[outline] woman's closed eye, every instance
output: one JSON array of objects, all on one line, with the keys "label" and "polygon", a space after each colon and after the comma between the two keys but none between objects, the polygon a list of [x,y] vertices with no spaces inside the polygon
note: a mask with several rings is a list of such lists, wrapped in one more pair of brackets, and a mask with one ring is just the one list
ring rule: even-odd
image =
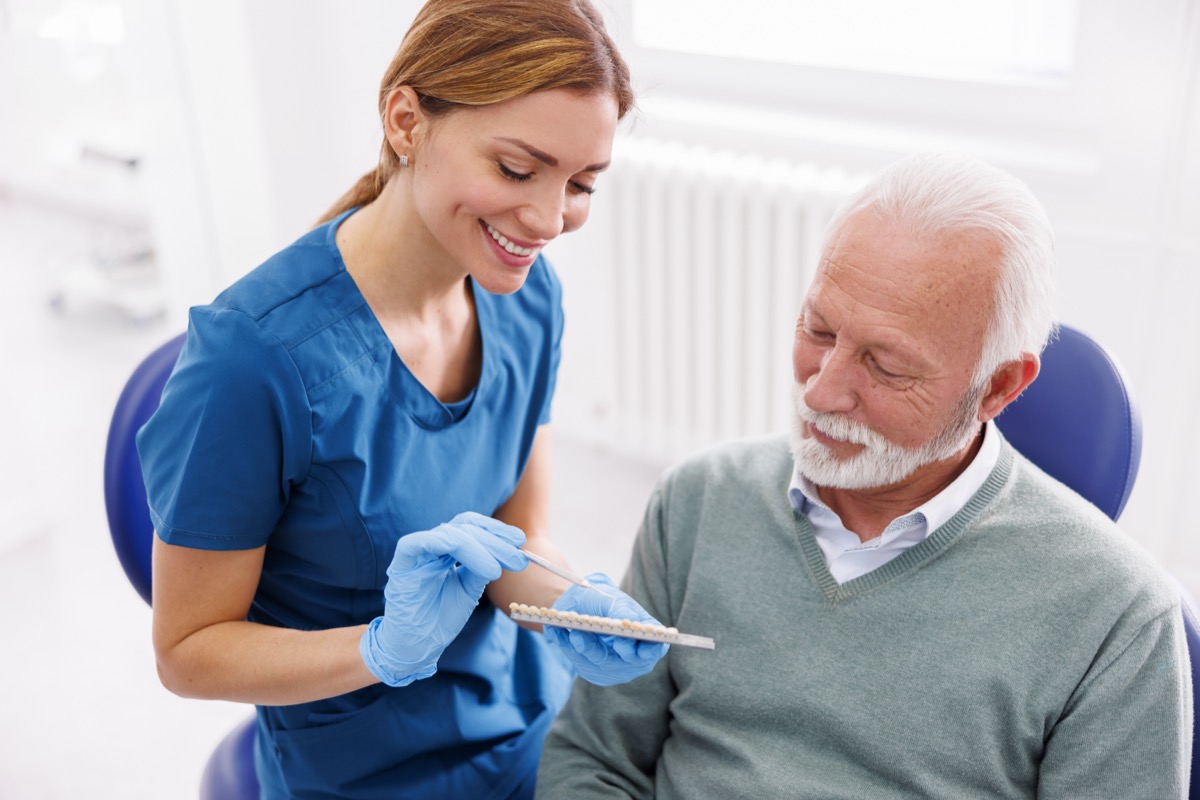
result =
[{"label": "woman's closed eye", "polygon": [[[507,179],[519,183],[527,182],[535,176],[535,172],[521,172],[512,168],[501,162],[497,162],[498,171]],[[569,185],[576,194],[590,195],[595,192],[595,187],[576,181],[570,181]]]},{"label": "woman's closed eye", "polygon": [[533,172],[523,173],[510,168],[502,162],[498,162],[498,168],[501,174],[510,180],[517,182],[524,182],[530,180],[533,176]]}]

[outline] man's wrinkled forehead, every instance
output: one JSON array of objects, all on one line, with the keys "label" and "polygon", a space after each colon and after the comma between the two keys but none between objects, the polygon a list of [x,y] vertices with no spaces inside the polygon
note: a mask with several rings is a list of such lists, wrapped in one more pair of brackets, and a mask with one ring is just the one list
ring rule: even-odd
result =
[{"label": "man's wrinkled forehead", "polygon": [[851,214],[832,230],[802,308],[802,314],[818,314],[828,324],[867,332],[877,343],[921,352],[932,342],[967,344],[973,349],[976,338],[980,340],[992,313],[1002,252],[990,236],[972,229],[946,231],[930,235],[914,235],[908,227],[869,208]]}]

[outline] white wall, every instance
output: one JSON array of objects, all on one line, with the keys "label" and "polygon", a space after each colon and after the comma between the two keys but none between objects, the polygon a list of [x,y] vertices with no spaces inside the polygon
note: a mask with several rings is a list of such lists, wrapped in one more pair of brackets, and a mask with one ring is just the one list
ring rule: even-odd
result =
[{"label": "white wall", "polygon": [[419,6],[418,0],[367,0],[346,4],[317,0],[123,0],[129,22],[129,76],[143,124],[148,131],[146,179],[149,212],[160,243],[160,257],[169,286],[173,312],[210,299],[215,292],[303,233],[377,158],[381,134],[376,110],[379,80]]}]

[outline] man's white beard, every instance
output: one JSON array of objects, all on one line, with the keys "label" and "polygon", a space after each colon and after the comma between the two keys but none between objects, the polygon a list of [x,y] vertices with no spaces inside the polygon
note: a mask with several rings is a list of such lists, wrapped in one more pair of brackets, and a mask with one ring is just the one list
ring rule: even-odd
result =
[{"label": "man's white beard", "polygon": [[[901,482],[925,465],[950,458],[967,446],[979,431],[978,404],[983,389],[969,391],[963,398],[949,423],[931,440],[915,448],[907,448],[891,442],[875,431],[838,413],[814,412],[804,402],[804,386],[798,382],[793,385],[794,414],[791,435],[791,445],[796,466],[800,474],[817,486],[845,489],[863,489],[887,486]],[[849,458],[840,459],[824,444],[803,434],[805,422],[837,440],[863,445],[863,449]]]}]

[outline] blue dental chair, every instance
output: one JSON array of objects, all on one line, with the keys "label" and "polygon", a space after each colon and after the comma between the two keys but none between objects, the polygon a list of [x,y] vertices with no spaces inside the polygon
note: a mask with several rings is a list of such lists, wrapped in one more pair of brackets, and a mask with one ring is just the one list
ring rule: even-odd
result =
[{"label": "blue dental chair", "polygon": [[[156,349],[136,368],[119,397],[109,429],[105,457],[104,478],[106,509],[111,537],[120,563],[133,587],[147,603],[151,603],[151,543],[154,535],[134,439],[137,432],[158,406],[163,387],[174,366],[184,340],[182,333]],[[252,715],[226,735],[209,758],[201,777],[200,800],[257,800],[259,793],[253,755],[256,720]]]},{"label": "blue dental chair", "polygon": [[[1142,437],[1140,413],[1130,393],[1129,383],[1121,366],[1099,343],[1077,329],[1064,325],[1043,353],[1041,374],[1025,392],[996,418],[996,424],[1013,446],[1038,466],[1094,504],[1115,521],[1123,511],[1137,476],[1141,455]],[[1200,626],[1194,600],[1184,591],[1183,611],[1193,687],[1200,688]],[[1200,737],[1193,735],[1190,800],[1200,800]],[[1194,717],[1200,718],[1200,708],[1194,708]],[[1196,694],[1193,703],[1200,703],[1200,694]]]}]

